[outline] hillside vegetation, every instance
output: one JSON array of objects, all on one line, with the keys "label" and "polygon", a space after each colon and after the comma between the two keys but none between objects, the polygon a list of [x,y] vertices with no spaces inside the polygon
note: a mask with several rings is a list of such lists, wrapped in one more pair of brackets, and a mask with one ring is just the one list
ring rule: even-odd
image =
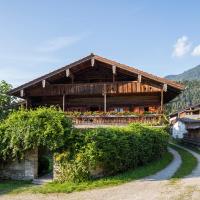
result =
[{"label": "hillside vegetation", "polygon": [[172,113],[185,108],[191,105],[197,104],[200,103],[200,80],[194,80],[192,81],[182,81],[181,83],[185,85],[186,87],[186,89],[177,97],[168,104],[166,105],[165,110],[167,114]]},{"label": "hillside vegetation", "polygon": [[200,80],[200,65],[197,66],[186,71],[180,74],[176,75],[169,75],[165,77],[165,78],[176,81],[184,81],[188,80],[186,81]]},{"label": "hillside vegetation", "polygon": [[200,103],[200,65],[197,66],[186,71],[180,74],[176,75],[169,75],[164,78],[166,78],[171,80],[176,81],[185,85],[186,89],[177,97],[164,107],[167,109],[165,109],[167,114],[176,112],[177,111],[186,108],[186,107]]}]

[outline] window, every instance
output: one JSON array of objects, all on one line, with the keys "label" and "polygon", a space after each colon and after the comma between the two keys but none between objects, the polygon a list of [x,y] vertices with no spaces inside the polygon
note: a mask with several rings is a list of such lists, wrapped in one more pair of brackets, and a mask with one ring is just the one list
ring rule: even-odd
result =
[{"label": "window", "polygon": [[116,109],[115,107],[115,112],[123,112],[124,111],[123,108],[119,107],[117,107]]}]

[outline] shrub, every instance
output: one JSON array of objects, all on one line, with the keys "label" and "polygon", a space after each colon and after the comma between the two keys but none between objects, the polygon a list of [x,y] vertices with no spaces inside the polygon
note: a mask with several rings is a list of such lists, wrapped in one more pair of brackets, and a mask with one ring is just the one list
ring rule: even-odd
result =
[{"label": "shrub", "polygon": [[61,154],[56,154],[56,161],[60,168],[60,172],[57,177],[60,182],[69,181],[81,181],[102,176],[112,175],[130,169],[134,169],[139,165],[143,165],[161,157],[167,148],[168,134],[163,128],[155,128],[137,124],[133,124],[125,128],[101,128],[81,130],[74,130],[70,136],[68,143],[68,149]]},{"label": "shrub", "polygon": [[22,159],[26,151],[39,147],[47,147],[53,152],[57,152],[65,148],[66,141],[70,134],[72,127],[72,123],[70,119],[66,117],[62,111],[55,110],[57,109],[52,107],[50,108],[39,108],[35,110],[23,110],[16,111],[9,115],[7,119],[3,121],[3,122],[0,126],[0,158],[4,160],[13,159],[13,160],[17,158]]}]

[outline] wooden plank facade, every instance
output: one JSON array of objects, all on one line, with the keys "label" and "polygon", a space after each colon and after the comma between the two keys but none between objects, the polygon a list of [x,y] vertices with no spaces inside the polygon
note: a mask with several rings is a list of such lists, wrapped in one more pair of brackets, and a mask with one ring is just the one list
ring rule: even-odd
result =
[{"label": "wooden plank facade", "polygon": [[137,113],[149,112],[158,113],[162,112],[163,108],[163,104],[168,102],[178,95],[184,88],[183,86],[171,81],[147,73],[142,71],[93,54],[71,64],[38,78],[14,89],[9,92],[10,95],[16,96],[26,100],[28,108],[40,106],[46,106],[55,105],[61,107],[65,111],[78,111],[82,112],[87,111],[129,111]]}]

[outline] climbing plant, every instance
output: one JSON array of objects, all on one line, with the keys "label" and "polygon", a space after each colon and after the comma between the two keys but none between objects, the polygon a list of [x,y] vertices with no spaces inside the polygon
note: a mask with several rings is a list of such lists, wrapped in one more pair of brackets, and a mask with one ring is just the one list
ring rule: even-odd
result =
[{"label": "climbing plant", "polygon": [[65,148],[66,141],[69,136],[72,129],[72,123],[70,119],[61,111],[53,107],[49,108],[39,108],[35,110],[23,110],[15,111],[8,116],[8,118],[3,121],[0,125],[0,157],[2,160],[15,159],[22,159],[26,151],[38,147],[46,146],[53,152],[58,152]]}]

